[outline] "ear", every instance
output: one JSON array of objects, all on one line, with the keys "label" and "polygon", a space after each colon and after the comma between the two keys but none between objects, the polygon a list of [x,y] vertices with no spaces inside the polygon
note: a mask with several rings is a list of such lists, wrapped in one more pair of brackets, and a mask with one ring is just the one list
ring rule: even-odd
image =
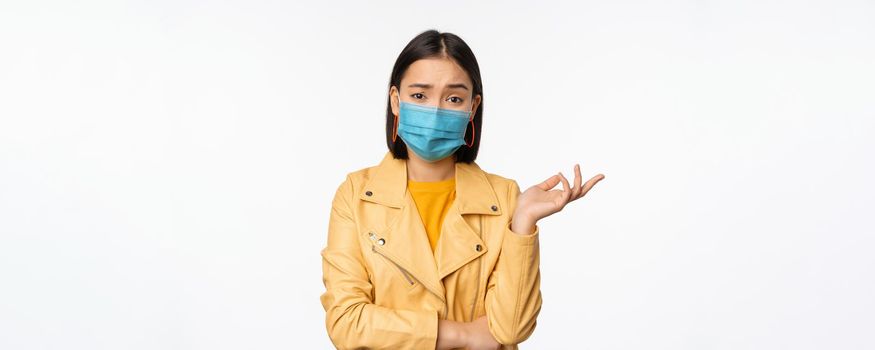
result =
[{"label": "ear", "polygon": [[399,116],[399,109],[400,107],[398,103],[400,94],[395,86],[391,86],[389,92],[390,104],[392,112],[395,116]]},{"label": "ear", "polygon": [[472,114],[475,115],[476,115],[477,110],[479,107],[481,100],[481,95],[479,94],[474,97],[472,107]]}]

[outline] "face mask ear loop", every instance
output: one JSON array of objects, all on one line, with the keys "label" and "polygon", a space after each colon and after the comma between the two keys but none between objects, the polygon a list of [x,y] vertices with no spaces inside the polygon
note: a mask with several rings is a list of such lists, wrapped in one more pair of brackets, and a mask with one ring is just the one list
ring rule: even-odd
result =
[{"label": "face mask ear loop", "polygon": [[394,122],[392,138],[392,142],[394,143],[396,142],[397,134],[398,121],[398,117],[397,114],[394,118]]},{"label": "face mask ear loop", "polygon": [[473,122],[473,113],[469,119],[470,125],[471,125],[472,135],[470,144],[469,145],[466,141],[466,146],[470,148],[473,144],[475,139],[475,135],[476,129]]},{"label": "face mask ear loop", "polygon": [[[396,141],[397,133],[397,129],[399,120],[399,116],[395,114],[394,119],[393,128],[392,141],[394,144]],[[400,109],[401,107],[400,94],[398,99],[398,103],[399,115],[400,113]]]}]

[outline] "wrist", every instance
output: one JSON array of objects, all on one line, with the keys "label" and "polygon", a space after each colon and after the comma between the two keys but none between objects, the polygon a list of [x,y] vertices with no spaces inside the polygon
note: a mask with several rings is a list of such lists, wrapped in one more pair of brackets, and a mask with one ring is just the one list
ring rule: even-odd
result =
[{"label": "wrist", "polygon": [[524,212],[516,211],[512,216],[512,221],[515,222],[535,222],[534,216]]},{"label": "wrist", "polygon": [[447,320],[439,320],[439,329],[437,349],[453,349],[466,346],[468,334],[466,324],[467,323]]},{"label": "wrist", "polygon": [[469,343],[470,332],[469,327],[470,323],[464,322],[459,322],[457,329],[457,336],[458,336],[457,340],[460,347],[468,347]]},{"label": "wrist", "polygon": [[534,233],[535,225],[537,221],[528,216],[524,214],[514,214],[511,220],[511,226],[510,228],[514,233],[522,235],[528,235]]}]

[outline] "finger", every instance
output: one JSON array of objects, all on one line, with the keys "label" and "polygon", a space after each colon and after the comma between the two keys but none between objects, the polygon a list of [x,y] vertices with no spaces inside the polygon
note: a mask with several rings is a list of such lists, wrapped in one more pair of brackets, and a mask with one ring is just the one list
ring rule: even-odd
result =
[{"label": "finger", "polygon": [[589,180],[584,184],[583,191],[580,195],[580,197],[584,196],[590,189],[594,187],[594,185],[606,177],[602,174],[598,174]]},{"label": "finger", "polygon": [[559,173],[559,177],[560,175],[563,185],[564,191],[562,192],[563,198],[564,203],[567,203],[569,198],[570,198],[571,193],[571,189],[568,181],[560,171]]},{"label": "finger", "polygon": [[582,181],[582,177],[579,164],[575,164],[574,170],[575,172],[575,178],[574,182],[575,184],[573,188],[572,194],[572,198],[577,198],[582,191],[581,183]]},{"label": "finger", "polygon": [[592,188],[599,179],[596,179],[597,176],[590,179],[585,183],[584,183],[580,192],[574,200],[581,198]]},{"label": "finger", "polygon": [[558,176],[554,175],[549,178],[536,186],[541,189],[545,191],[547,191],[551,189],[556,186],[559,182],[560,180]]}]

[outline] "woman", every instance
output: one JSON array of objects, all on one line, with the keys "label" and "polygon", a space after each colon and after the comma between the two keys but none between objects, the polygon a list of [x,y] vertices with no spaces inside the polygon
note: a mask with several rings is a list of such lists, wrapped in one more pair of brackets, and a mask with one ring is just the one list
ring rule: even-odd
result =
[{"label": "woman", "polygon": [[[580,166],[575,165],[574,187],[560,172],[521,193],[516,181],[481,170],[475,162],[480,142],[483,108],[481,79],[478,64],[470,48],[456,35],[429,30],[415,37],[400,53],[391,75],[387,108],[386,139],[389,150],[378,165],[351,172],[338,188],[333,199],[326,247],[322,251],[324,292],[320,299],[326,313],[326,325],[331,342],[340,349],[514,349],[533,332],[541,304],[537,221],[561,210],[566,204],[584,196],[604,175],[597,175],[581,186]],[[550,190],[561,182],[563,190]]]}]

